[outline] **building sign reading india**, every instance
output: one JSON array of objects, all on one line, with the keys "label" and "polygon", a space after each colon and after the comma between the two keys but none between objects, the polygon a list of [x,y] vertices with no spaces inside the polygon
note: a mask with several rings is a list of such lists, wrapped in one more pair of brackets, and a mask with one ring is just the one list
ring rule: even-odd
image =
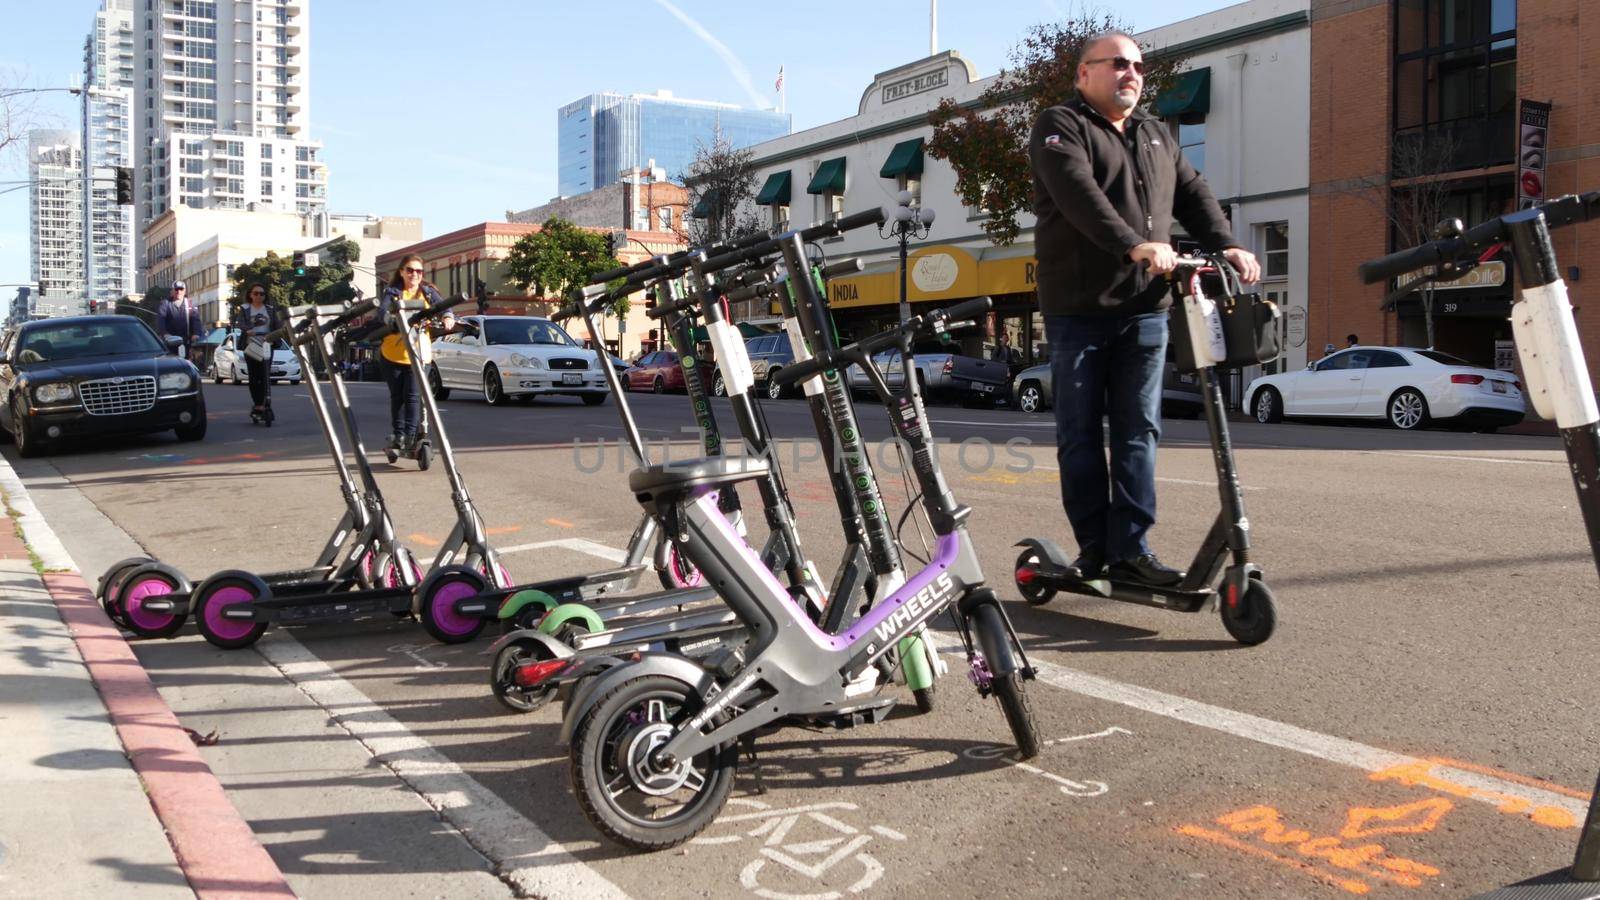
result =
[{"label": "building sign reading india", "polygon": [[882,102],[886,104],[907,98],[918,94],[948,86],[948,68],[943,68],[916,75],[885,84],[882,89]]}]

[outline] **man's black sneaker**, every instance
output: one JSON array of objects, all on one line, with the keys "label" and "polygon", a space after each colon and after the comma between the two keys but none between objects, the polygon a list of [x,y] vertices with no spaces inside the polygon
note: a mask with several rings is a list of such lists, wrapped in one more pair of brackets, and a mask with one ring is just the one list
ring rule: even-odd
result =
[{"label": "man's black sneaker", "polygon": [[1089,553],[1082,553],[1070,564],[1067,574],[1080,580],[1090,580],[1103,577],[1105,572],[1105,566],[1103,558],[1099,554]]},{"label": "man's black sneaker", "polygon": [[1114,580],[1139,583],[1159,587],[1169,587],[1177,585],[1183,578],[1185,573],[1162,564],[1154,554],[1145,554],[1135,558],[1114,563],[1107,568],[1108,575]]}]

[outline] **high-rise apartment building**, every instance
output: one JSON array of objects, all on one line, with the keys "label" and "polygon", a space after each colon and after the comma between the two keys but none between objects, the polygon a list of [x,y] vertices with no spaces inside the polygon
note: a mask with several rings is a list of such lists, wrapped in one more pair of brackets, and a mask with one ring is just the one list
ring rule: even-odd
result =
[{"label": "high-rise apartment building", "polygon": [[135,291],[133,206],[117,205],[113,168],[133,165],[133,131],[132,114],[136,60],[133,15],[134,0],[104,0],[84,44],[84,91],[80,94],[83,159],[81,194],[85,201],[82,236],[83,279],[88,300],[115,301]]},{"label": "high-rise apartment building", "polygon": [[84,311],[82,236],[83,203],[82,198],[82,154],[79,134],[69,130],[41,130],[30,131],[28,138],[31,234],[31,277],[38,287],[34,313],[45,315],[69,315]]},{"label": "high-rise apartment building", "polygon": [[[143,257],[142,230],[155,219],[175,206],[308,213],[325,211],[327,178],[320,145],[309,136],[309,0],[135,0],[136,67],[134,117],[138,137],[135,210]],[[141,257],[141,277],[152,262]]]},{"label": "high-rise apartment building", "polygon": [[745,147],[789,134],[792,129],[792,116],[772,110],[754,110],[716,102],[680,99],[665,90],[652,95],[597,92],[558,109],[558,192],[563,198],[583,194],[619,181],[621,171],[637,168],[652,160],[674,181],[681,181],[696,152],[697,145],[710,145],[718,130],[736,147]]}]

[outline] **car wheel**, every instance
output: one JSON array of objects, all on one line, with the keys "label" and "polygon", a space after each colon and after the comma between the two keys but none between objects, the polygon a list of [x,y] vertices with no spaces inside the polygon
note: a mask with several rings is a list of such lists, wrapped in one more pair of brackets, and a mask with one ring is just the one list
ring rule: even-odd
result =
[{"label": "car wheel", "polygon": [[211,373],[214,383],[220,386],[223,382],[223,378],[219,367],[214,363],[212,364],[210,375]]},{"label": "car wheel", "polygon": [[301,384],[301,378],[290,379],[289,384],[292,386],[297,386]]},{"label": "car wheel", "polygon": [[603,404],[606,398],[606,394],[583,394],[581,397],[583,404],[590,406],[597,406]]},{"label": "car wheel", "polygon": [[14,400],[12,407],[12,432],[14,443],[19,455],[23,457],[33,457],[39,455],[43,449],[29,427],[23,412],[20,400]]},{"label": "car wheel", "polygon": [[428,371],[429,377],[430,388],[436,401],[444,401],[448,399],[450,394],[450,389],[445,387],[442,382],[442,379],[436,366],[430,366]]},{"label": "car wheel", "polygon": [[485,368],[483,379],[483,392],[488,405],[503,405],[505,400],[502,381],[495,366],[491,364]]},{"label": "car wheel", "polygon": [[1404,388],[1394,394],[1390,399],[1388,405],[1388,419],[1393,426],[1402,430],[1416,430],[1424,428],[1428,424],[1429,418],[1426,400],[1416,389]]},{"label": "car wheel", "polygon": [[1018,396],[1018,406],[1023,412],[1034,413],[1039,412],[1043,407],[1042,387],[1038,382],[1029,381],[1023,385]]},{"label": "car wheel", "polygon": [[766,383],[766,395],[769,400],[777,400],[782,398],[784,394],[784,387],[777,379],[778,370],[773,370],[768,375]]},{"label": "car wheel", "polygon": [[1268,424],[1281,422],[1283,418],[1283,408],[1280,396],[1274,388],[1266,387],[1261,390],[1254,399],[1253,408],[1254,417],[1259,423]]},{"label": "car wheel", "polygon": [[243,383],[240,372],[235,363],[234,365],[230,365],[231,375],[231,383],[234,385],[239,385]]},{"label": "car wheel", "polygon": [[722,376],[719,372],[713,379],[711,392],[714,397],[727,397],[727,388]]},{"label": "car wheel", "polygon": [[663,377],[658,375],[654,379],[652,386],[652,392],[656,394],[661,394],[665,393],[665,383]]}]

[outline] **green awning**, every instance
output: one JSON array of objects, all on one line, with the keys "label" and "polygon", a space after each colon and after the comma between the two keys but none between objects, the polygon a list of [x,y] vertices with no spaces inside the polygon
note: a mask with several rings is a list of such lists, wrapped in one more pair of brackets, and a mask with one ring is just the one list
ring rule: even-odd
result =
[{"label": "green awning", "polygon": [[691,218],[700,219],[710,218],[717,200],[715,189],[701,195],[698,201],[689,214]]},{"label": "green awning", "polygon": [[923,151],[924,141],[921,137],[897,143],[880,171],[880,176],[884,178],[897,178],[901,176],[919,176],[923,173],[924,156]]},{"label": "green awning", "polygon": [[846,157],[838,157],[822,162],[807,187],[807,194],[840,193],[845,192],[846,178]]},{"label": "green awning", "polygon": [[771,174],[766,180],[754,202],[758,205],[769,206],[773,205],[786,206],[790,204],[791,198],[791,172],[787,170]]},{"label": "green awning", "polygon": [[1205,67],[1178,74],[1171,87],[1156,98],[1155,109],[1157,115],[1166,118],[1188,115],[1205,115],[1209,110],[1210,67]]}]

